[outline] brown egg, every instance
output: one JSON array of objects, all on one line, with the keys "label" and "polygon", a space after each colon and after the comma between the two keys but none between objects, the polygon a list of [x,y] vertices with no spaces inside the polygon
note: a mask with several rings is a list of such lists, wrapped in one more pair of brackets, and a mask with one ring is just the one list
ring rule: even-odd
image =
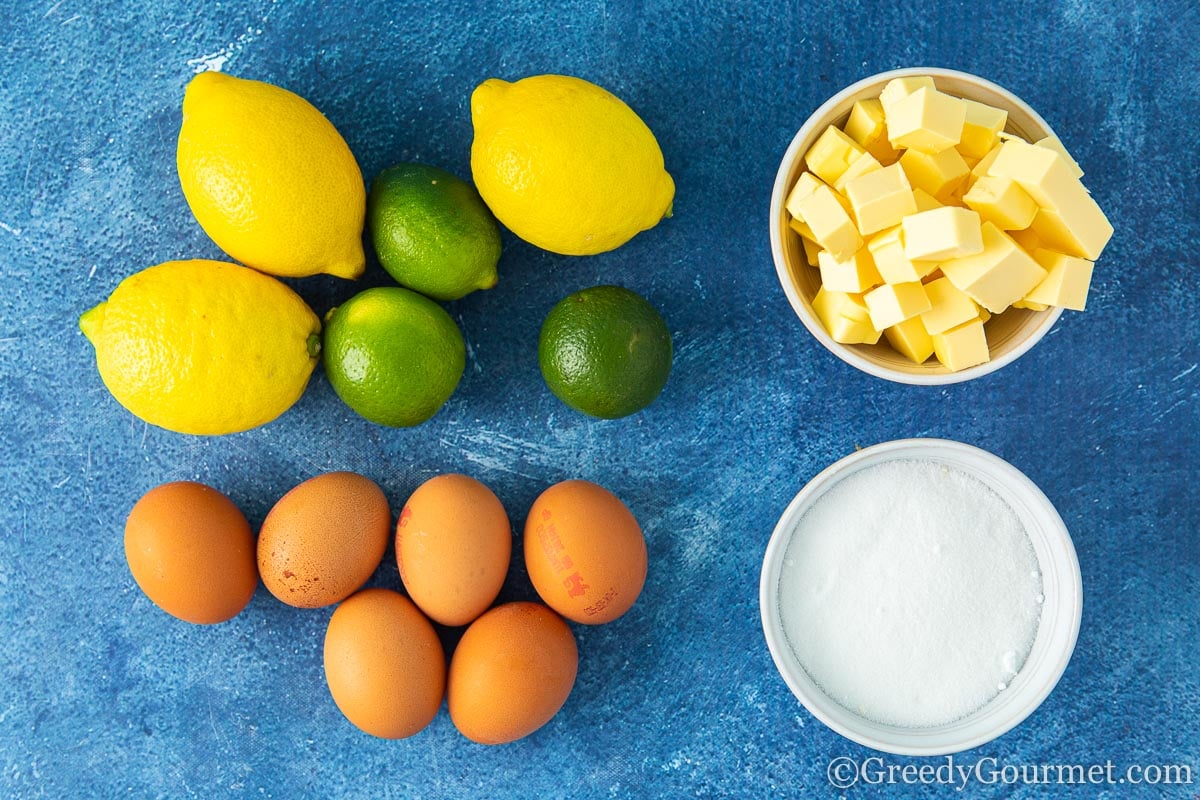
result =
[{"label": "brown egg", "polygon": [[175,482],[161,485],[149,491],[134,506],[126,520],[124,542],[127,561],[136,583],[159,608],[180,619],[201,625],[223,622],[237,615],[249,602],[257,586],[258,576],[255,563],[253,534],[245,517],[230,499],[216,489],[196,482]]},{"label": "brown egg", "polygon": [[333,472],[317,476],[298,485],[277,502],[264,521],[259,537],[257,551],[259,571],[268,590],[281,601],[293,606],[307,608],[323,607],[343,600],[364,584],[380,564],[390,535],[390,512],[385,494],[373,481],[352,472]]},{"label": "brown egg", "polygon": [[641,592],[647,573],[647,551],[642,531],[629,509],[612,493],[596,484],[580,480],[570,480],[551,486],[536,499],[527,518],[524,533],[524,556],[529,577],[540,597],[552,608],[570,620],[587,624],[599,624],[615,620],[631,607]]},{"label": "brown egg", "polygon": [[373,588],[358,592],[340,604],[331,617],[324,641],[324,665],[327,682],[335,703],[349,721],[362,730],[377,737],[395,739],[411,736],[426,727],[437,714],[444,696],[447,668],[443,649],[433,626],[407,598],[392,590]]},{"label": "brown egg", "polygon": [[503,744],[527,736],[548,722],[564,704],[574,684],[578,666],[578,653],[574,637],[567,624],[551,610],[538,603],[514,602],[493,608],[474,621],[463,635],[451,659],[448,684],[448,706],[452,722],[465,737],[482,744]]},{"label": "brown egg", "polygon": [[455,626],[468,624],[486,610],[496,598],[506,577],[511,555],[512,531],[506,512],[496,496],[487,486],[465,475],[444,474],[425,481],[411,496],[399,516],[396,533],[396,555],[402,581],[410,597],[431,619],[444,625]]}]

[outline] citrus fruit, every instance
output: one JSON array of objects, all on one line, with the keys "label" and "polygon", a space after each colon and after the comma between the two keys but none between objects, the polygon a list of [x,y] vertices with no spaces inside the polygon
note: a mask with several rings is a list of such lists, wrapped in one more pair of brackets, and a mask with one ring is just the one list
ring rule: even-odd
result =
[{"label": "citrus fruit", "polygon": [[360,416],[379,424],[396,427],[414,426],[428,420],[451,397],[465,368],[465,344],[458,326],[445,310],[427,297],[400,287],[377,287],[360,292],[327,314],[322,361],[329,380],[337,395]]},{"label": "citrus fruit", "polygon": [[220,248],[240,262],[268,273],[293,277],[324,273],[346,278],[360,277],[366,265],[361,239],[365,212],[365,188],[358,164],[339,132],[315,107],[298,95],[274,85],[206,71],[191,80],[185,93],[176,160],[183,193],[199,224]]},{"label": "citrus fruit", "polygon": [[367,222],[380,264],[399,284],[438,300],[456,300],[476,290],[492,288],[497,282],[497,265],[501,250],[500,232],[495,219],[474,188],[454,175],[435,167],[418,164],[402,164],[383,170],[372,183],[367,202]]},{"label": "citrus fruit", "polygon": [[320,320],[296,293],[276,279],[239,265],[213,261],[192,260],[168,262],[142,270],[122,281],[107,300],[79,317],[80,329],[95,347],[100,377],[116,399],[139,418],[166,429],[187,434],[224,434],[247,430],[276,418],[299,398],[316,363],[320,345]]},{"label": "citrus fruit", "polygon": [[651,304],[633,291],[617,286],[597,286],[569,295],[554,306],[544,321],[539,341],[539,362],[544,379],[553,393],[572,408],[599,418],[619,418],[643,409],[656,399],[667,382],[672,360],[671,336],[664,320]]},{"label": "citrus fruit", "polygon": [[471,95],[471,109],[474,133],[470,160],[474,181],[483,198],[499,220],[521,238],[543,249],[566,255],[588,255],[612,250],[670,215],[675,183],[665,170],[662,152],[652,132],[632,109],[608,91],[582,79],[559,75],[538,75],[510,83],[495,78],[482,82]]}]

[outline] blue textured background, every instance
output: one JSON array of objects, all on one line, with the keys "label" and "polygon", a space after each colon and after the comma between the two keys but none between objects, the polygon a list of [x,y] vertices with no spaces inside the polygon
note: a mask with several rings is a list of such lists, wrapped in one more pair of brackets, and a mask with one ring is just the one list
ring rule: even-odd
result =
[{"label": "blue textured background", "polygon": [[[760,631],[756,590],[761,557],[778,514],[809,477],[857,446],[908,436],[944,436],[987,448],[1023,469],[1056,504],[1075,538],[1086,600],[1078,647],[1059,687],[1020,728],[959,760],[990,756],[1004,763],[1186,764],[1200,771],[1200,505],[1197,501],[1200,333],[1197,317],[1200,12],[1194,2],[902,2],[883,12],[845,3],[598,2],[482,4],[223,2],[170,11],[153,4],[18,0],[0,12],[0,793],[3,797],[414,797],[529,796],[788,797],[837,795],[824,774],[831,757],[872,755],[821,726],[792,697],[774,669]],[[75,319],[135,270],[172,258],[222,256],[189,215],[173,159],[185,83],[205,67],[280,84],[312,100],[344,134],[368,178],[390,164],[419,159],[469,177],[469,93],[481,79],[565,71],[600,83],[628,101],[656,132],[678,186],[674,217],[610,255],[575,259],[547,254],[506,235],[499,286],[448,305],[469,342],[469,367],[456,395],[432,421],[411,431],[373,427],[344,408],[318,370],[301,402],[270,426],[236,436],[194,439],[147,427],[106,393]],[[230,494],[257,526],[275,499],[301,480],[330,469],[358,470],[380,482],[397,510],[420,481],[441,471],[466,471],[493,486],[519,530],[531,501],[547,485],[572,476],[598,481],[627,501],[647,531],[651,572],[642,598],[625,618],[602,628],[575,628],[582,654],[578,684],[560,715],[526,741],[490,749],[463,740],[443,711],[424,733],[403,742],[376,741],[348,725],[329,699],[320,662],[328,612],[285,608],[261,588],[245,612],[229,624],[195,628],[157,611],[134,586],[122,554],[122,522],[139,495],[165,480],[200,479]],[[1117,232],[1097,267],[1088,312],[1066,314],[1039,347],[996,376],[944,389],[897,386],[859,374],[821,349],[798,322],[777,283],[768,247],[767,206],[777,162],[804,117],[840,87],[879,70],[924,64],[970,70],[1013,90],[1037,108],[1071,149]],[[675,337],[677,356],[667,390],[648,411],[616,422],[590,420],[563,407],[542,385],[535,346],[542,317],[562,295],[597,283],[622,283],[660,307]],[[292,282],[319,313],[385,276],[375,263],[356,285],[325,277]],[[1037,790],[974,786],[970,795],[1028,796]],[[503,597],[530,596],[515,567]],[[1076,790],[1071,796],[1125,796],[1127,787]],[[374,582],[399,586],[390,555]],[[1165,796],[1196,797],[1199,784],[1162,790]],[[954,795],[953,789],[908,788],[915,795]],[[941,762],[889,757],[897,765]]]}]

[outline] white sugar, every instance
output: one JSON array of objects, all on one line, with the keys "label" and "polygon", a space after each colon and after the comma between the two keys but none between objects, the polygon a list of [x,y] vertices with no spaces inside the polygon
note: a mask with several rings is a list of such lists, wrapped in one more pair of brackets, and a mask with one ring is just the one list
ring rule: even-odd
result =
[{"label": "white sugar", "polygon": [[779,592],[781,620],[789,643],[806,672],[831,697],[850,710],[877,722],[907,727],[927,727],[953,722],[982,707],[1011,683],[1028,656],[1039,626],[1042,587],[1036,554],[1017,514],[993,491],[973,476],[939,462],[899,460],[863,468],[839,480],[800,520],[786,551]]}]

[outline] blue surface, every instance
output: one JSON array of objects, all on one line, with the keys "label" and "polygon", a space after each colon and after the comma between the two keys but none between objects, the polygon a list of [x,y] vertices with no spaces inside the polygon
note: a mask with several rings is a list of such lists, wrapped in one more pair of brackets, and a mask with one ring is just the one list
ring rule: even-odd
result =
[{"label": "blue surface", "polygon": [[[958,760],[1019,764],[1189,765],[1196,783],[1188,787],[1076,789],[1070,796],[1195,797],[1200,783],[1200,509],[1196,488],[1200,384],[1198,146],[1200,12],[1194,2],[901,3],[886,13],[845,4],[599,3],[442,4],[230,2],[174,11],[152,4],[16,1],[0,15],[0,481],[0,797],[835,797],[825,771],[831,758],[877,756],[827,730],[794,700],[773,667],[759,627],[756,580],[775,519],[808,478],[858,446],[915,435],[955,438],[1004,456],[1038,483],[1064,516],[1079,553],[1086,601],[1078,648],[1057,690],[1021,727]],[[368,178],[397,161],[422,160],[469,177],[469,92],[481,79],[563,71],[601,83],[632,104],[658,136],[678,188],[674,217],[613,253],[584,259],[549,255],[506,235],[499,286],[448,306],[469,342],[468,368],[457,394],[431,422],[412,430],[381,429],[352,415],[318,371],[300,403],[273,424],[238,436],[195,439],[148,427],[125,412],[105,391],[75,319],[134,271],[174,257],[222,257],[187,211],[173,159],[184,84],[204,67],[284,85],[313,101],[344,134]],[[122,552],[123,519],[139,495],[165,480],[198,479],[229,493],[257,526],[275,499],[301,480],[330,469],[358,470],[381,483],[396,510],[424,478],[462,470],[492,485],[519,530],[532,499],[549,484],[575,476],[603,483],[626,501],[647,531],[651,569],[643,596],[629,614],[609,626],[575,629],[582,655],[578,682],[562,713],[531,738],[491,749],[462,739],[443,710],[426,732],[403,742],[376,741],[347,724],[328,697],[320,661],[327,611],[285,608],[261,588],[243,615],[219,627],[191,627],[156,610],[131,581]],[[1088,312],[1066,314],[1039,347],[995,376],[944,389],[897,386],[858,373],[821,349],[797,320],[777,283],[768,247],[767,206],[777,162],[803,118],[840,87],[880,70],[922,64],[973,71],[1021,95],[1050,122],[1087,172],[1086,182],[1117,230],[1096,271]],[[606,423],[571,412],[544,389],[535,354],[542,316],[565,294],[596,283],[623,283],[660,307],[676,339],[675,369],[660,401],[639,415]],[[375,263],[357,284],[322,277],[292,282],[319,313],[385,276]],[[966,796],[1063,796],[1067,789],[973,784]],[[952,787],[895,786],[893,794],[964,796]],[[515,568],[502,597],[529,597],[521,569]],[[374,583],[400,586],[390,555]],[[943,760],[886,757],[882,764],[939,766]],[[873,796],[880,788],[857,785],[846,796]]]}]

